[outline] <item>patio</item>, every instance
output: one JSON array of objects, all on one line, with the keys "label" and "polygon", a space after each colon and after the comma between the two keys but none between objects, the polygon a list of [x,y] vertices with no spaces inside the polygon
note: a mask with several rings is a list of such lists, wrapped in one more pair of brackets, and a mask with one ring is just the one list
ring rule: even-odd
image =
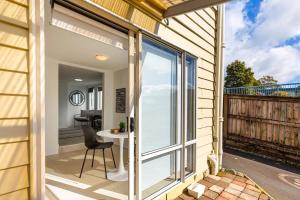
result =
[{"label": "patio", "polygon": [[[232,172],[219,172],[218,176],[209,175],[199,182],[200,184],[205,186],[205,193],[197,200],[268,200],[272,198],[265,193],[258,185],[243,174],[238,172],[230,173]],[[194,200],[194,198],[185,193],[181,195],[175,200]]]}]

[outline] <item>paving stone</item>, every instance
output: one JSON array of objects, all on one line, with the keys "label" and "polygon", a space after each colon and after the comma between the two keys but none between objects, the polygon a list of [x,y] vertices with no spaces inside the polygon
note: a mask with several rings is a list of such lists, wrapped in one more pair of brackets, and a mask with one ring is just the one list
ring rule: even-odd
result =
[{"label": "paving stone", "polygon": [[231,183],[234,184],[238,185],[244,188],[246,187],[246,183],[241,182],[239,181],[235,181],[235,180]]},{"label": "paving stone", "polygon": [[243,191],[245,187],[242,187],[242,186],[231,183],[228,188],[232,188],[239,191]]},{"label": "paving stone", "polygon": [[247,185],[246,188],[254,191],[260,192],[260,190],[254,186],[250,185]]},{"label": "paving stone", "polygon": [[263,193],[261,193],[259,197],[260,200],[269,200],[269,199],[268,195],[267,195]]},{"label": "paving stone", "polygon": [[211,190],[219,194],[224,190],[224,188],[216,185],[214,185],[208,189]]},{"label": "paving stone", "polygon": [[257,198],[260,196],[260,192],[255,191],[245,188],[247,189],[244,189],[243,193],[246,193],[253,196]]},{"label": "paving stone", "polygon": [[227,200],[227,199],[221,196],[220,196],[215,199],[217,200]]},{"label": "paving stone", "polygon": [[213,179],[217,181],[221,180],[221,177],[213,175],[208,175],[208,177]]},{"label": "paving stone", "polygon": [[197,183],[204,185],[206,188],[207,189],[211,187],[212,185],[213,187],[213,184],[207,181],[203,180],[202,180]]},{"label": "paving stone", "polygon": [[235,196],[225,191],[223,192],[222,192],[220,196],[225,198],[229,200],[236,200],[237,198],[237,196]]},{"label": "paving stone", "polygon": [[204,196],[205,196],[211,199],[216,199],[219,195],[219,194],[211,190],[207,190],[204,194]]},{"label": "paving stone", "polygon": [[240,172],[237,172],[237,176],[244,177],[244,173]]},{"label": "paving stone", "polygon": [[249,180],[248,179],[245,183],[250,185],[255,186],[255,183],[253,181]]},{"label": "paving stone", "polygon": [[205,196],[201,196],[201,197],[197,199],[199,200],[211,200],[211,199]]},{"label": "paving stone", "polygon": [[240,198],[247,200],[258,200],[258,198],[253,196],[246,193],[241,193]]},{"label": "paving stone", "polygon": [[194,198],[188,195],[183,193],[183,195],[182,193],[179,197],[184,200],[194,200]]},{"label": "paving stone", "polygon": [[222,177],[221,180],[225,182],[230,183],[234,180],[226,177]]},{"label": "paving stone", "polygon": [[238,197],[238,195],[239,197],[241,193],[242,192],[231,187],[229,187],[224,190],[229,193]]},{"label": "paving stone", "polygon": [[205,177],[204,180],[209,182],[213,184],[216,184],[218,181],[214,179],[209,177]]},{"label": "paving stone", "polygon": [[226,177],[233,180],[236,176],[232,174],[228,173],[224,175],[226,176],[224,177]]},{"label": "paving stone", "polygon": [[229,186],[229,183],[222,180],[221,180],[217,182],[216,185],[221,187],[225,189],[226,188]]},{"label": "paving stone", "polygon": [[244,177],[237,176],[233,179],[240,182],[244,182],[245,183],[248,179]]}]

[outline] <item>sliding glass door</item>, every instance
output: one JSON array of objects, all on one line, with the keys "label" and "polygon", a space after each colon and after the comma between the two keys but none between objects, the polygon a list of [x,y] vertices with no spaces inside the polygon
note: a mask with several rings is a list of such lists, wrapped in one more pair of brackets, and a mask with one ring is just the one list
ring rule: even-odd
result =
[{"label": "sliding glass door", "polygon": [[142,144],[141,148],[142,156],[142,194],[143,198],[150,196],[158,190],[170,184],[178,179],[178,174],[179,166],[177,162],[181,154],[177,153],[176,147],[180,148],[180,137],[178,137],[179,124],[178,123],[178,113],[180,113],[178,106],[180,87],[180,66],[181,60],[178,52],[157,43],[147,38],[143,38],[142,49],[142,66],[141,73],[142,77],[141,82],[141,116],[140,115]]},{"label": "sliding glass door", "polygon": [[138,199],[152,199],[185,179],[186,175],[194,173],[195,139],[195,86],[196,78],[195,67],[196,59],[182,51],[158,40],[144,35],[139,41],[141,50],[140,57],[139,72],[137,76],[136,89],[139,90],[137,98],[138,103],[137,124],[138,122],[137,139],[137,182],[138,186],[137,189]]}]

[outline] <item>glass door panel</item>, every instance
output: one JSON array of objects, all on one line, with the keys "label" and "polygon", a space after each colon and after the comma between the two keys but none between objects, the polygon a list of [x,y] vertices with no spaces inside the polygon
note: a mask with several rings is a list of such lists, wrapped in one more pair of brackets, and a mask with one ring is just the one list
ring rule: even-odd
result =
[{"label": "glass door panel", "polygon": [[142,193],[143,199],[148,197],[158,191],[162,189],[171,184],[179,178],[180,173],[178,170],[179,165],[178,162],[180,158],[180,152],[178,151],[174,151],[155,158],[154,159],[150,159],[142,163],[142,188],[143,192]]},{"label": "glass door panel", "polygon": [[147,198],[163,188],[178,180],[180,172],[180,151],[176,149],[176,145],[179,145],[180,139],[178,132],[178,126],[177,119],[179,110],[178,105],[180,97],[180,66],[181,58],[179,53],[144,36],[142,43],[141,87],[140,104],[140,114],[139,118],[141,126],[141,156],[143,161],[141,164],[141,181],[142,199]]},{"label": "glass door panel", "polygon": [[142,50],[143,48],[142,59],[142,83],[141,104],[142,148],[142,153],[151,151],[176,144],[177,143],[176,130],[177,118],[176,120],[177,106],[177,68],[178,56],[176,52],[162,46],[158,45],[150,40],[146,39],[143,39]]}]

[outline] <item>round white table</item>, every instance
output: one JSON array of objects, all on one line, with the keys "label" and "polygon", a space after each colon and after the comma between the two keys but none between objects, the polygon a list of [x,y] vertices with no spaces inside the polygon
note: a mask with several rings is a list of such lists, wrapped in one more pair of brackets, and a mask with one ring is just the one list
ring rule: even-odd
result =
[{"label": "round white table", "polygon": [[110,130],[104,130],[102,131],[97,132],[97,135],[103,137],[115,139],[119,139],[120,152],[119,155],[119,162],[118,169],[113,170],[107,173],[107,176],[109,180],[116,181],[127,181],[128,179],[128,173],[124,166],[123,155],[124,138],[128,138],[128,133],[126,132],[124,133],[112,134]]}]

